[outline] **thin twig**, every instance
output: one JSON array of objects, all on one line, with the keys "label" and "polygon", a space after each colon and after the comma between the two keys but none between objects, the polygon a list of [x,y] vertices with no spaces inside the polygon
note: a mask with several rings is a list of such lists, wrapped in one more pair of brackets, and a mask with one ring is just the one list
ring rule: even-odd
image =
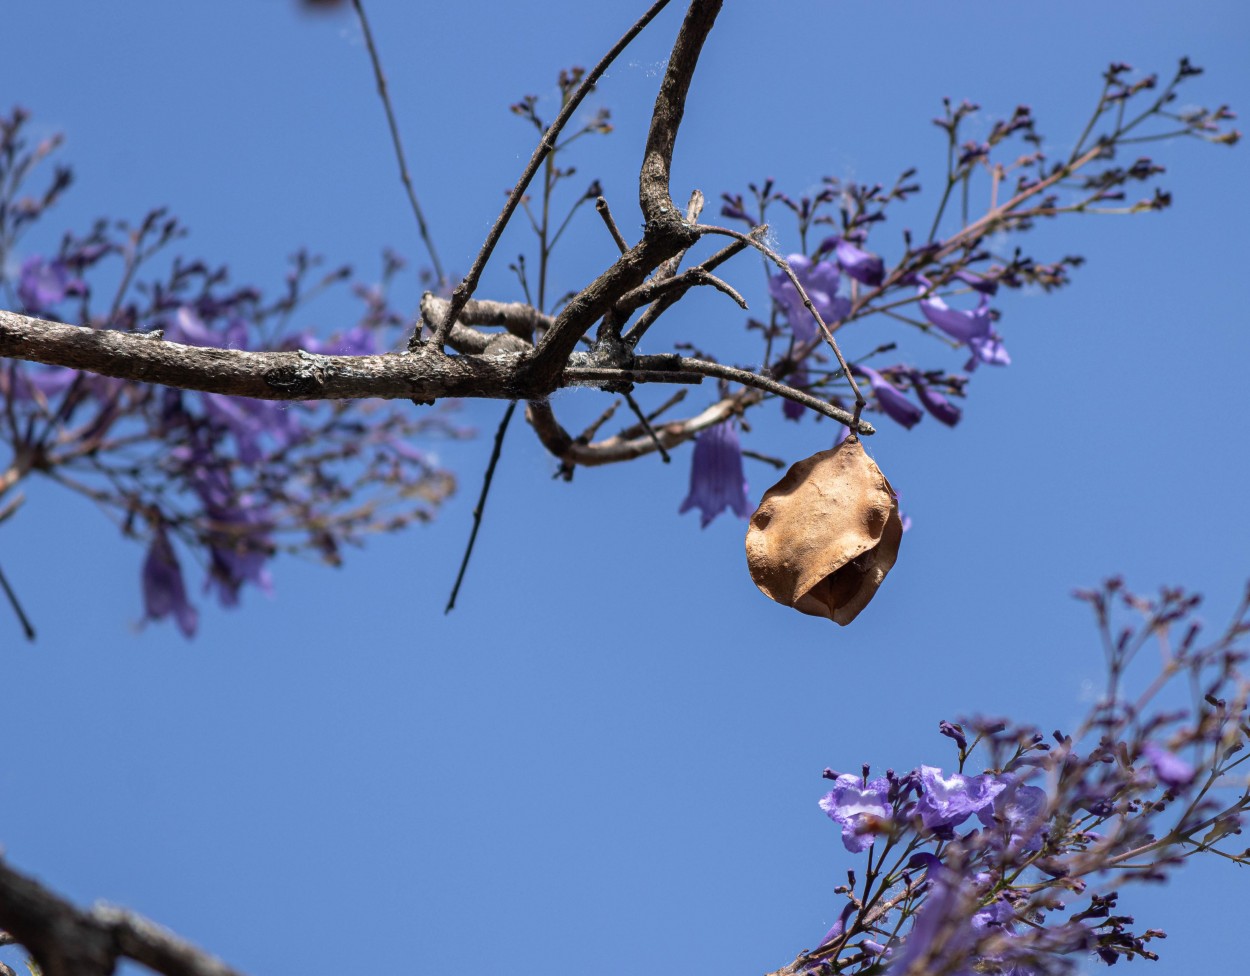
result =
[{"label": "thin twig", "polygon": [[786,465],[784,460],[747,449],[743,449],[742,452],[743,457],[751,458],[767,464],[777,469],[784,468]]},{"label": "thin twig", "polygon": [[0,569],[0,586],[3,590],[23,629],[26,639],[33,643],[36,637],[36,632],[15,593],[11,587],[2,569]]},{"label": "thin twig", "polygon": [[859,420],[858,411],[854,414],[809,394],[756,373],[690,357],[681,357],[681,370],[725,379],[777,395],[801,404],[843,424],[853,431],[865,435],[876,434],[876,429],[869,422]]},{"label": "thin twig", "polygon": [[[683,288],[675,292],[666,292],[653,303],[642,315],[639,319],[622,337],[625,342],[635,347],[646,332],[662,314],[682,297],[688,289]],[[709,272],[740,252],[746,249],[747,245],[739,241],[735,242],[717,252],[695,267],[704,271]],[[688,284],[692,288],[694,284],[692,279]]]},{"label": "thin twig", "polygon": [[391,137],[400,172],[401,181],[405,189],[415,218],[417,222],[420,236],[428,252],[440,286],[445,282],[446,277],[417,198],[406,162],[406,158],[380,60],[363,6],[363,0],[352,0],[362,31],[374,73],[378,92],[384,108]]},{"label": "thin twig", "polygon": [[618,248],[621,254],[628,250],[628,245],[618,228],[612,216],[608,203],[602,195],[596,198],[596,208]]},{"label": "thin twig", "polygon": [[475,291],[485,267],[506,227],[534,176],[550,152],[555,148],[557,136],[610,65],[628,45],[667,5],[670,0],[658,0],[620,39],[583,79],[543,136],[495,222],[466,276],[453,292],[449,311],[437,325],[429,347],[441,353],[452,324]]},{"label": "thin twig", "polygon": [[779,254],[766,245],[753,234],[748,235],[732,229],[710,225],[698,225],[695,229],[702,233],[720,234],[731,237],[757,249],[779,267],[796,289],[805,306],[813,317],[826,341],[834,353],[846,376],[856,398],[855,420],[858,421],[859,415],[867,401],[851,373],[849,367],[830,330],[816,309],[811,299],[787,261]]},{"label": "thin twig", "polygon": [[624,391],[623,396],[628,405],[635,414],[646,432],[655,443],[656,449],[664,463],[671,463],[671,457],[659,439],[654,429],[641,409],[630,393]]},{"label": "thin twig", "polygon": [[481,523],[485,505],[497,463],[500,457],[504,438],[517,404],[515,400],[510,402],[496,432],[492,451],[484,477],[482,489],[476,506],[473,512],[473,525],[463,558],[444,613],[450,613],[453,608],[470,559]]},{"label": "thin twig", "polygon": [[582,432],[578,439],[584,443],[589,443],[601,427],[611,419],[619,408],[621,401],[614,400],[603,413]]}]

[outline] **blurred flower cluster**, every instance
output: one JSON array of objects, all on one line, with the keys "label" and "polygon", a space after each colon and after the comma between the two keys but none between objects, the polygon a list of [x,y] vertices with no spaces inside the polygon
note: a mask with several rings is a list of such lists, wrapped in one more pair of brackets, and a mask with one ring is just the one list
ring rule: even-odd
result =
[{"label": "blurred flower cluster", "polygon": [[[244,585],[270,590],[272,558],[279,552],[307,553],[337,566],[345,545],[359,544],[366,535],[426,520],[454,488],[454,480],[419,444],[434,435],[460,436],[445,411],[363,401],[278,403],[152,386],[7,359],[0,365],[1,437],[11,454],[0,476],[0,521],[12,516],[22,502],[19,488],[30,475],[41,475],[92,500],[147,551],[140,571],[144,614],[149,621],[170,617],[188,638],[196,632],[198,613],[184,575],[183,558],[190,557],[202,565],[203,589],[225,606],[237,606]],[[185,235],[178,221],[158,209],[135,225],[101,219],[83,236],[66,232],[57,248],[40,253],[23,248],[25,233],[51,208],[72,182],[71,171],[58,165],[41,193],[25,190],[39,166],[59,147],[59,136],[28,145],[28,113],[19,108],[0,120],[0,290],[11,307],[42,318],[149,335],[151,341],[242,349],[294,350],[341,355],[374,355],[397,345],[406,320],[389,305],[387,287],[405,265],[399,256],[386,252],[379,284],[361,285],[348,267],[324,270],[319,259],[298,252],[278,297],[268,298],[257,288],[232,284],[226,268],[173,256],[149,279],[148,269]],[[311,298],[335,286],[351,287],[364,309],[352,327],[322,337],[291,322]]]},{"label": "blurred flower cluster", "polygon": [[[1071,734],[1041,732],[999,720],[943,721],[938,729],[958,749],[953,771],[924,764],[902,775],[887,769],[883,775],[824,772],[834,787],[819,801],[850,853],[866,855],[866,865],[835,890],[846,899],[837,920],[818,948],[802,955],[785,973],[819,974],[884,972],[896,976],[990,973],[1030,976],[1073,973],[1092,959],[1111,965],[1123,958],[1157,958],[1152,944],[1165,933],[1140,926],[1119,908],[1119,887],[1127,882],[1160,881],[1187,858],[1202,853],[1250,864],[1250,849],[1235,843],[1250,804],[1250,781],[1243,768],[1250,728],[1244,642],[1250,631],[1250,590],[1227,628],[1208,643],[1194,614],[1199,600],[1179,590],[1164,590],[1156,600],[1141,599],[1114,579],[1098,590],[1077,594],[1094,608],[1105,651],[1108,685],[1080,728]],[[1162,671],[1140,678],[1130,664],[1151,643],[1161,652]],[[975,776],[966,770],[976,750],[988,766]],[[1123,612],[1137,615],[1137,623],[1121,627],[1116,621]]]}]

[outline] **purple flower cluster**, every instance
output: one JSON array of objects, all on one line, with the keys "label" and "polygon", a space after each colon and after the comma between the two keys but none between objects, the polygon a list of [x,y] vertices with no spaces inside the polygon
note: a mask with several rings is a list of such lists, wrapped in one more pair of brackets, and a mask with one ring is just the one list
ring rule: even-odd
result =
[{"label": "purple flower cluster", "polygon": [[[844,848],[868,856],[866,884],[846,887],[848,902],[817,950],[801,955],[794,969],[807,974],[857,971],[880,962],[889,976],[972,976],[983,973],[1043,976],[1074,973],[1090,957],[1109,965],[1123,958],[1153,958],[1158,930],[1133,931],[1133,918],[1117,910],[1117,884],[1133,880],[1161,880],[1188,853],[1211,849],[1240,864],[1250,863],[1250,852],[1216,848],[1218,842],[1240,831],[1250,797],[1228,774],[1241,763],[1250,727],[1250,683],[1239,670],[1247,655],[1237,642],[1250,632],[1250,590],[1229,628],[1210,645],[1200,645],[1200,626],[1186,620],[1197,600],[1174,589],[1151,601],[1127,594],[1117,580],[1082,596],[1093,605],[1108,648],[1109,690],[1075,735],[1044,737],[1029,727],[1010,727],[1004,721],[942,722],[939,731],[959,748],[959,770],[923,765],[901,776],[890,769],[882,776],[824,773],[834,784],[818,805],[840,828]],[[1200,691],[1190,713],[1141,710],[1151,699],[1125,701],[1119,689],[1126,668],[1144,642],[1154,637],[1170,648],[1164,679],[1150,685],[1157,696],[1170,678],[1184,675]],[[1112,626],[1110,608],[1115,601],[1143,617],[1137,628]],[[962,771],[968,757],[980,747],[991,768],[975,776]],[[1174,630],[1185,635],[1178,643],[1167,636]]]},{"label": "purple flower cluster", "polygon": [[[11,419],[0,433],[12,450],[11,469],[0,473],[0,497],[34,470],[58,472],[63,482],[116,513],[125,534],[146,544],[140,579],[145,620],[172,620],[186,637],[195,634],[200,616],[186,581],[179,550],[197,554],[206,569],[203,590],[225,607],[238,606],[245,586],[271,592],[273,556],[282,551],[308,551],[336,565],[343,545],[429,518],[434,507],[453,490],[453,479],[412,443],[413,438],[456,433],[443,412],[366,402],[282,403],[156,387],[62,369],[6,360],[0,371],[0,391]],[[354,287],[366,310],[355,325],[327,337],[285,326],[313,293],[351,278],[350,268],[318,272],[318,259],[297,253],[280,298],[268,302],[257,288],[231,286],[226,269],[175,257],[162,275],[119,296],[107,291],[105,310],[99,311],[93,281],[133,281],[184,233],[177,222],[158,209],[135,226],[100,222],[85,236],[66,235],[56,253],[29,253],[10,282],[0,267],[0,287],[9,286],[28,315],[152,335],[151,340],[236,349],[281,349],[345,355],[374,355],[395,344],[405,320],[388,304],[387,287],[404,263],[387,253],[380,285]],[[15,253],[18,231],[25,232],[70,181],[60,169],[47,190],[13,201],[47,147],[28,147],[23,140],[24,112],[0,120],[0,212],[21,215],[0,227],[0,254]]]}]

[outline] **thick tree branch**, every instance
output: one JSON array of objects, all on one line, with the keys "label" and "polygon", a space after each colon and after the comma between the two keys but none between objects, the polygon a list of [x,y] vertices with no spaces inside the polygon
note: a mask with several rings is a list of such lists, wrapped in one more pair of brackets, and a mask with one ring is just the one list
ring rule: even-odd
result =
[{"label": "thick tree branch", "polygon": [[672,202],[670,186],[671,164],[678,130],[682,120],[692,77],[704,43],[722,6],[722,0],[692,0],[675,41],[654,107],[640,174],[640,207],[649,226],[652,222],[681,221],[681,215]]},{"label": "thick tree branch", "polygon": [[637,356],[620,368],[592,365],[564,368],[549,385],[537,386],[524,368],[533,348],[523,340],[506,332],[490,336],[465,328],[465,336],[487,338],[481,355],[423,357],[406,353],[369,356],[323,356],[302,352],[257,352],[188,346],[147,335],[86,328],[51,322],[0,310],[0,356],[71,368],[132,381],[160,384],[184,389],[269,400],[326,400],[366,398],[431,400],[448,397],[508,400],[542,398],[561,387],[573,385],[613,385],[644,382],[698,383],[699,375],[683,369],[676,355]]},{"label": "thick tree branch", "polygon": [[79,909],[32,878],[17,871],[0,860],[0,925],[31,953],[45,976],[111,976],[120,958],[129,958],[164,976],[238,976],[237,971],[148,920],[124,910],[100,905],[87,912]]}]

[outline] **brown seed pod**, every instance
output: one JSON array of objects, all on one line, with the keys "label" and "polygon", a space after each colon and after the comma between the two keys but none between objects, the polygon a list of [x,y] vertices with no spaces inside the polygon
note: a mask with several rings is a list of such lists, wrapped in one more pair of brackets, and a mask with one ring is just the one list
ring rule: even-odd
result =
[{"label": "brown seed pod", "polygon": [[869,602],[896,560],[903,530],[896,495],[877,465],[866,454],[858,438],[850,437],[837,447],[795,463],[778,483],[766,491],[751,520],[745,545],[752,580],[768,598],[809,615],[829,618],[840,625],[849,624]]}]

